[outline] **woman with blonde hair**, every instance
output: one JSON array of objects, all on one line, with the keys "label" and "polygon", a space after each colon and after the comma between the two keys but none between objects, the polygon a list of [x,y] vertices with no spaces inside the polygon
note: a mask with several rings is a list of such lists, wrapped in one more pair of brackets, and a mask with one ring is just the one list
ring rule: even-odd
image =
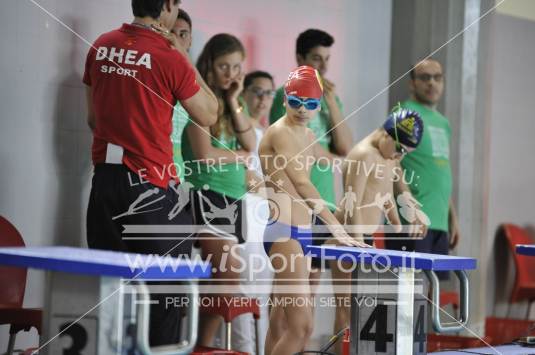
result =
[{"label": "woman with blonde hair", "polygon": [[[242,200],[246,194],[246,162],[256,145],[255,132],[249,118],[245,113],[239,98],[243,89],[244,74],[242,68],[245,57],[245,50],[239,39],[229,34],[217,34],[207,42],[198,59],[197,68],[215,94],[219,102],[218,121],[210,127],[202,127],[190,122],[184,131],[182,143],[182,150],[185,163],[185,177],[193,186],[193,209],[194,223],[198,225],[198,243],[202,251],[202,256],[211,262],[213,267],[212,282],[216,284],[218,279],[225,279],[218,285],[231,286],[239,286],[239,260],[231,250],[234,246],[245,241],[242,230]],[[221,322],[221,317],[204,315],[201,318],[198,344],[204,346],[210,346]]]}]

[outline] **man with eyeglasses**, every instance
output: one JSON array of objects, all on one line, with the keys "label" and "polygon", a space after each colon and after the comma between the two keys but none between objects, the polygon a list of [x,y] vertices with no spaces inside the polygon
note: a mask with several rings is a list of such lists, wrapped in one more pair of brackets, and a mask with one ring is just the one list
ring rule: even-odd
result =
[{"label": "man with eyeglasses", "polygon": [[257,144],[256,153],[252,155],[253,160],[248,168],[247,180],[248,186],[248,191],[253,192],[257,191],[261,185],[259,182],[263,180],[263,176],[260,165],[260,161],[257,153],[259,144],[268,125],[266,122],[272,105],[275,94],[273,77],[268,73],[264,71],[254,71],[247,74],[244,79],[244,89],[242,93],[242,98],[245,104],[245,108],[250,118],[255,131]]},{"label": "man with eyeglasses", "polygon": [[[348,154],[343,165],[344,196],[340,202],[338,211],[334,214],[340,223],[345,225],[346,231],[354,238],[359,241],[372,243],[371,235],[381,229],[384,215],[395,231],[400,231],[400,221],[394,198],[394,183],[402,177],[399,162],[403,157],[417,148],[425,131],[423,123],[418,113],[404,109],[397,109],[389,115],[384,124],[355,145]],[[330,265],[337,303],[335,315],[334,334],[349,326],[350,316],[350,307],[344,306],[350,303],[350,295],[351,273],[346,270],[352,270],[351,265],[339,264],[338,260],[332,260]],[[326,244],[340,244],[335,240],[329,240]],[[337,353],[341,354],[341,344],[337,344]],[[359,229],[365,226],[370,229],[366,231]]]},{"label": "man with eyeglasses", "polygon": [[[240,100],[244,105],[244,110],[249,117],[256,136],[256,149],[251,155],[247,165],[246,179],[248,192],[245,198],[246,228],[247,239],[240,251],[240,256],[245,260],[249,260],[244,265],[242,276],[250,286],[251,282],[251,275],[259,279],[264,283],[272,278],[272,274],[268,267],[255,270],[255,265],[268,265],[269,261],[262,248],[262,238],[270,209],[265,204],[264,198],[260,193],[263,186],[263,175],[258,154],[258,148],[267,126],[267,121],[273,100],[275,87],[273,77],[268,72],[257,70],[248,73],[244,78],[243,87]],[[254,354],[255,350],[255,328],[252,314],[245,314],[233,320],[232,325],[232,349],[242,352]],[[268,299],[264,293],[245,293],[247,297],[259,299],[261,316],[257,321],[258,328],[257,339],[260,348],[263,348],[264,341],[267,331],[269,320],[269,310],[267,306]],[[263,262],[257,258],[264,258]]]},{"label": "man with eyeglasses", "polygon": [[[409,190],[420,206],[422,212],[427,216],[429,224],[404,220],[404,224],[413,224],[411,233],[392,236],[385,241],[387,249],[410,250],[439,254],[448,254],[449,248],[454,248],[458,241],[459,235],[456,213],[451,199],[452,185],[452,178],[450,160],[450,145],[451,129],[448,119],[437,111],[437,105],[442,96],[444,88],[444,76],[441,64],[433,59],[426,59],[414,66],[410,73],[409,87],[411,94],[410,99],[400,105],[403,107],[418,112],[422,118],[425,128],[421,143],[417,149],[400,162],[406,176],[396,186],[397,192],[401,194]],[[448,278],[447,273],[440,273],[439,278]],[[422,227],[419,233],[415,231],[414,226]]]}]

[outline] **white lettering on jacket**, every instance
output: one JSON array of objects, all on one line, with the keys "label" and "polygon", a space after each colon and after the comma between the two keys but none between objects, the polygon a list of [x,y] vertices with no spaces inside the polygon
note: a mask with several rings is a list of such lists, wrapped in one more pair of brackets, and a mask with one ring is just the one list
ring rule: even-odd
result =
[{"label": "white lettering on jacket", "polygon": [[96,54],[96,61],[108,60],[114,62],[118,64],[125,64],[139,66],[143,66],[148,69],[152,69],[151,62],[151,57],[150,53],[142,53],[142,54],[135,50],[127,50],[120,48],[110,47],[112,48],[103,47],[99,47]]}]

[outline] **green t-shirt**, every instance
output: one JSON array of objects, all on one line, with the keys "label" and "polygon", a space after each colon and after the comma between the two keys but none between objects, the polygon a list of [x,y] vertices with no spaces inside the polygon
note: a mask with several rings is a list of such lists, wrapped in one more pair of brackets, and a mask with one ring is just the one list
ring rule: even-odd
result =
[{"label": "green t-shirt", "polygon": [[415,199],[419,201],[422,205],[421,209],[429,218],[431,222],[429,228],[448,232],[449,203],[452,191],[452,178],[450,160],[450,146],[451,130],[448,119],[437,111],[426,107],[414,101],[410,100],[403,103],[401,107],[418,112],[423,120],[424,126],[422,139],[418,147],[412,152],[404,157],[401,164],[405,171],[406,181],[410,183],[409,187]]},{"label": "green t-shirt", "polygon": [[[194,157],[186,130],[184,130],[182,137],[182,153],[185,169],[185,180],[191,183],[197,189],[204,189],[206,185],[209,190],[225,195],[231,198],[238,199],[243,198],[247,191],[246,180],[246,169],[244,163],[226,163],[222,159],[222,165],[216,157],[212,162],[206,163],[202,163]],[[223,133],[218,139],[211,138],[212,146],[222,149],[239,150],[239,145],[236,137],[228,137]]]},{"label": "green t-shirt", "polygon": [[[310,179],[313,185],[315,186],[323,200],[336,206],[334,184],[334,178],[332,168],[324,165],[317,164],[312,167]],[[319,140],[317,141],[326,149],[331,151],[332,134],[325,134],[331,127],[331,123],[328,105],[322,97],[321,104],[321,109],[315,117],[310,122],[308,126]],[[284,88],[280,87],[276,92],[270,114],[270,123],[271,125],[287,113],[283,104],[284,100]],[[339,98],[336,97],[337,104],[342,112],[342,104]]]},{"label": "green t-shirt", "polygon": [[189,115],[179,102],[178,102],[174,108],[173,114],[172,121],[173,128],[171,136],[171,141],[173,145],[173,158],[176,165],[177,173],[181,181],[185,180],[184,179],[184,161],[182,155],[182,148],[181,146],[182,134],[187,124],[190,120]]}]

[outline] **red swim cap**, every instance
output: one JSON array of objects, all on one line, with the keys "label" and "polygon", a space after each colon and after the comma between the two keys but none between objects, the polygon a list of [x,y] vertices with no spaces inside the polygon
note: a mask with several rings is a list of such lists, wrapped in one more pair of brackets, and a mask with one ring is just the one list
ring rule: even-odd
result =
[{"label": "red swim cap", "polygon": [[309,98],[321,99],[322,95],[323,89],[319,74],[315,69],[309,66],[301,66],[291,72],[285,84],[284,88],[287,95]]}]

